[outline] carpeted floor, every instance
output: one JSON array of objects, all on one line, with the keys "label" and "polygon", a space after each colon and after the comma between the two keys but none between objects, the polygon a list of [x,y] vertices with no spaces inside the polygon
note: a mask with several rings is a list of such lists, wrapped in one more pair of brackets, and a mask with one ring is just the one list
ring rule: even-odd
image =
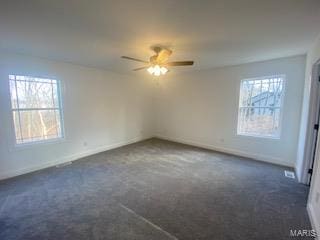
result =
[{"label": "carpeted floor", "polygon": [[51,168],[0,182],[0,239],[7,240],[51,239],[56,240],[70,239],[79,240],[85,239],[140,240],[213,240],[236,239],[234,240],[266,239],[275,240],[290,239],[290,229],[311,229],[306,210],[306,203],[308,188],[292,179],[285,178],[283,172],[285,168],[273,165],[193,147],[156,139],[152,139],[91,156],[74,162],[70,165],[58,168]]}]

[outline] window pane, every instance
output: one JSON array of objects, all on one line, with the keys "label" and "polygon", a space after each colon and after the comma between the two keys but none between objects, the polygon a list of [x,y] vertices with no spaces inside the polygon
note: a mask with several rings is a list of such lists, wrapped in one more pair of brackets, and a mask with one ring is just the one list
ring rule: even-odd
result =
[{"label": "window pane", "polygon": [[281,98],[283,89],[282,82],[277,79],[275,79],[277,80],[273,82],[273,87],[272,91],[273,95],[273,102],[274,106],[280,107],[281,103]]},{"label": "window pane", "polygon": [[254,83],[253,86],[252,93],[249,93],[249,95],[251,98],[251,105],[249,106],[255,106],[259,107],[260,106],[260,102],[261,92],[262,84],[260,80],[259,81],[255,81],[255,85]]},{"label": "window pane", "polygon": [[58,110],[54,110],[55,114],[56,122],[56,131],[58,136],[61,137],[62,137],[62,133],[61,118],[60,111]]},{"label": "window pane", "polygon": [[55,108],[59,108],[60,107],[59,104],[59,97],[58,86],[56,83],[52,85],[53,90],[52,88],[53,100],[53,105]]},{"label": "window pane", "polygon": [[61,112],[60,105],[60,90],[57,80],[37,78],[26,76],[19,76],[9,75],[11,99],[13,111],[13,119],[15,130],[16,142],[17,144],[31,142],[47,140],[62,137]]},{"label": "window pane", "polygon": [[272,137],[279,137],[280,127],[280,114],[282,106],[283,90],[283,76],[279,77],[274,77],[249,80],[243,80],[241,84],[239,105],[238,130],[238,134]]},{"label": "window pane", "polygon": [[38,82],[34,84],[37,89],[37,92],[36,96],[38,99],[37,103],[39,104],[37,105],[43,108],[54,108],[53,95],[53,88],[52,84],[48,83],[42,83]]},{"label": "window pane", "polygon": [[278,134],[279,126],[279,117],[280,109],[260,108],[242,108],[239,113],[240,118],[239,133],[251,135],[275,136],[279,135]]},{"label": "window pane", "polygon": [[27,96],[26,89],[27,89],[26,82],[24,81],[16,81],[17,91],[19,108],[26,108],[27,106],[27,99],[26,94]]},{"label": "window pane", "polygon": [[17,104],[17,97],[16,90],[15,81],[11,80],[8,82],[10,82],[10,86],[11,100],[11,104],[13,109],[17,108],[18,107]]},{"label": "window pane", "polygon": [[254,86],[248,81],[245,81],[242,86],[242,93],[241,91],[242,98],[240,104],[242,106],[250,106],[250,94],[249,96],[252,87]]},{"label": "window pane", "polygon": [[15,135],[17,140],[22,138],[21,135],[20,128],[19,113],[20,112],[14,111],[13,112],[13,118],[15,130]]},{"label": "window pane", "polygon": [[57,110],[30,110],[28,111],[20,111],[21,129],[22,132],[20,141],[25,142],[30,142],[34,141],[45,140],[54,138],[61,137],[61,129],[60,125],[57,120],[58,120],[57,115]]},{"label": "window pane", "polygon": [[44,83],[37,81],[17,81],[17,89],[19,100],[19,107],[22,108],[51,108],[55,107],[53,101],[53,88],[51,84],[51,83],[44,82]]}]

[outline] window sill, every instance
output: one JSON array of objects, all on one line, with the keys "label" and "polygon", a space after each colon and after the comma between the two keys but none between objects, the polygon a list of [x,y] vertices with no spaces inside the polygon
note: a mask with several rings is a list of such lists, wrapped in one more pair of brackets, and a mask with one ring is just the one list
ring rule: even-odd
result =
[{"label": "window sill", "polygon": [[257,135],[251,134],[237,133],[236,135],[237,137],[241,137],[254,138],[264,140],[262,139],[269,140],[280,140],[280,136],[269,136]]}]

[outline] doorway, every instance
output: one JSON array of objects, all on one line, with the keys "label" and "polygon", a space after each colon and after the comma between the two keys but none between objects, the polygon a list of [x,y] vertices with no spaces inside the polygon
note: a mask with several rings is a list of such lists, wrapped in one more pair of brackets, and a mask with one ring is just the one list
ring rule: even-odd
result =
[{"label": "doorway", "polygon": [[310,91],[310,103],[308,115],[308,122],[306,139],[306,143],[304,151],[303,170],[301,182],[310,185],[312,177],[314,164],[315,161],[317,145],[320,140],[318,136],[320,131],[319,127],[320,121],[320,60],[315,64],[313,66],[312,71]]},{"label": "doorway", "polygon": [[[309,185],[310,186],[312,178],[314,166],[314,161],[315,163],[317,145],[319,140],[319,133],[320,115],[320,97],[318,97],[317,108],[317,112],[315,113],[316,117],[315,122],[313,128],[313,135],[312,148],[312,152],[311,159],[308,171],[308,180],[307,185]],[[319,77],[319,83],[320,81],[320,75]],[[319,92],[320,88],[319,90],[318,88],[318,94]]]}]

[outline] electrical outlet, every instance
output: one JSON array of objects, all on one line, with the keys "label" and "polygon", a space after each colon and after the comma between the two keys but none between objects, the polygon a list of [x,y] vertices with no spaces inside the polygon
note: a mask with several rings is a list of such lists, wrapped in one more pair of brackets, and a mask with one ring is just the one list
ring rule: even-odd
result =
[{"label": "electrical outlet", "polygon": [[83,143],[83,147],[84,145],[86,147],[88,144],[85,140]]}]

